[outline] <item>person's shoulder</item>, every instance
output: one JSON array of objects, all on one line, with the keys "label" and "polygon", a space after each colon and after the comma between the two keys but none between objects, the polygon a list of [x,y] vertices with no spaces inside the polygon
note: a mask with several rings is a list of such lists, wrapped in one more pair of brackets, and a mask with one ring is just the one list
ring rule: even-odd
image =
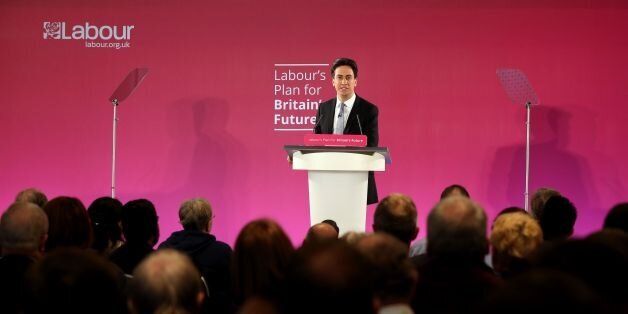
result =
[{"label": "person's shoulder", "polygon": [[220,241],[216,241],[214,245],[222,251],[225,252],[232,252],[232,248],[226,243]]},{"label": "person's shoulder", "polygon": [[358,103],[366,108],[377,110],[377,106],[371,102],[357,95],[356,96],[356,103]]},{"label": "person's shoulder", "polygon": [[334,98],[336,97],[332,98],[323,102],[321,102],[319,106],[321,107],[333,105],[334,107],[336,104],[336,98]]}]

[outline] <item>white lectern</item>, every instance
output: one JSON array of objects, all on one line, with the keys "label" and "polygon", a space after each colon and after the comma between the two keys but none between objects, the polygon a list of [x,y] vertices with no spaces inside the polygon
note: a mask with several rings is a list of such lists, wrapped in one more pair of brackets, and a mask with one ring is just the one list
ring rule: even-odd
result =
[{"label": "white lectern", "polygon": [[338,224],[341,233],[352,231],[364,232],[366,223],[368,171],[385,171],[385,164],[391,164],[387,148],[361,147],[319,147],[286,145],[285,149],[293,161],[293,170],[307,170],[308,174],[310,209],[310,222],[312,226],[326,219],[332,219]]}]

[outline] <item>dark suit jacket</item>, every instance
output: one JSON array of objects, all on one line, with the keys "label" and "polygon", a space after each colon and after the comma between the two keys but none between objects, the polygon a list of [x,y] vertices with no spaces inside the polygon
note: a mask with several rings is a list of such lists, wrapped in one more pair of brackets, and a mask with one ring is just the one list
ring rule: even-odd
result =
[{"label": "dark suit jacket", "polygon": [[[346,125],[344,130],[344,134],[362,134],[367,136],[367,147],[377,147],[379,138],[378,127],[378,110],[377,106],[356,95],[356,100],[348,117]],[[333,134],[334,117],[336,102],[337,98],[333,98],[320,104],[318,110],[316,118],[317,124],[315,129],[315,133],[320,134]],[[369,172],[368,183],[368,187],[367,204],[378,203],[378,198],[377,191],[373,172]]]}]

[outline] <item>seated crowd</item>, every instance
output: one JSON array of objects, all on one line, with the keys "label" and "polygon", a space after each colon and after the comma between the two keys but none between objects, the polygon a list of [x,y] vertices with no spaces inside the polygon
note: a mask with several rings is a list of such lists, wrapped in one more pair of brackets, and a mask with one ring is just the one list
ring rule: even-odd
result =
[{"label": "seated crowd", "polygon": [[373,218],[373,233],[342,232],[333,220],[326,220],[310,227],[302,244],[295,247],[280,225],[271,219],[258,219],[247,223],[240,231],[233,248],[212,235],[213,209],[206,200],[199,198],[184,201],[179,208],[179,218],[182,229],[173,233],[155,249],[160,237],[157,212],[150,200],[140,199],[126,203],[107,197],[98,198],[87,209],[78,198],[61,196],[50,200],[37,189],[27,189],[20,193],[0,218],[0,308],[3,313],[383,313],[543,313],[551,311],[570,313],[628,313],[628,203],[618,204],[609,211],[601,230],[582,238],[572,237],[578,212],[569,199],[552,189],[541,188],[532,196],[530,213],[518,207],[505,208],[489,223],[486,213],[462,185],[453,185],[446,188],[427,216],[427,237],[418,240],[417,209],[412,199],[402,194],[390,194],[377,205]]}]

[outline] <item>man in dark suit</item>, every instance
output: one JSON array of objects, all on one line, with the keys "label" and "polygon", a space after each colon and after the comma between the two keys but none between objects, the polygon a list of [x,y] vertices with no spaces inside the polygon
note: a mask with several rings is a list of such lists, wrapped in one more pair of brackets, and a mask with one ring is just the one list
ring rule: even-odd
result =
[{"label": "man in dark suit", "polygon": [[[358,69],[357,64],[354,60],[346,58],[339,58],[332,63],[331,72],[333,85],[337,92],[337,96],[320,104],[317,112],[315,133],[320,134],[362,134],[367,136],[367,147],[377,147],[379,138],[378,129],[378,110],[377,106],[360,97],[355,94],[355,88],[357,84]],[[368,187],[367,204],[378,203],[377,191],[373,172],[369,172],[368,181]]]}]

